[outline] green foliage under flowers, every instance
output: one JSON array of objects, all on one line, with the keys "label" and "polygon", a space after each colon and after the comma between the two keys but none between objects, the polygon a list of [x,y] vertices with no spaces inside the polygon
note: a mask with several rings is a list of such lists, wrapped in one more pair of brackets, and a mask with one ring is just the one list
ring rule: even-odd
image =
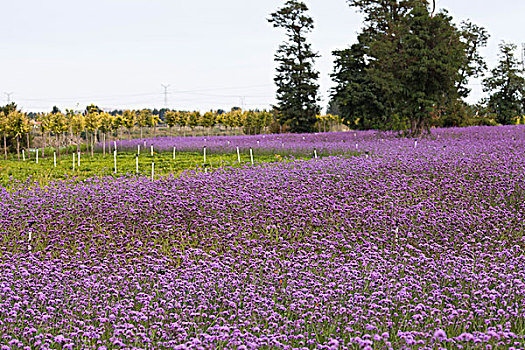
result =
[{"label": "green foliage under flowers", "polygon": [[[62,155],[61,159],[57,159],[57,167],[54,166],[52,149],[46,149],[47,154],[44,160],[40,155],[38,165],[33,151],[25,161],[16,161],[16,155],[12,155],[7,160],[0,160],[0,185],[9,188],[19,182],[35,182],[40,185],[44,185],[54,180],[73,178],[83,179],[95,176],[120,176],[136,174],[136,153],[117,153],[117,174],[114,173],[114,155],[104,155],[95,152],[93,158],[87,153],[81,154],[80,168],[75,155],[75,170],[73,170],[73,154]],[[152,156],[147,152],[139,155],[139,176],[151,176],[151,163],[154,162],[154,169],[156,177],[172,173],[179,174],[186,170],[207,171],[226,166],[235,167],[250,166],[250,155],[241,153],[241,163],[237,163],[237,154],[218,154],[208,153],[204,164],[203,153],[187,152],[178,152],[174,160],[172,153],[156,153]],[[289,158],[278,155],[255,153],[254,158],[255,163],[285,161]],[[302,157],[301,159],[308,159],[311,157]],[[288,159],[299,159],[296,157]]]}]

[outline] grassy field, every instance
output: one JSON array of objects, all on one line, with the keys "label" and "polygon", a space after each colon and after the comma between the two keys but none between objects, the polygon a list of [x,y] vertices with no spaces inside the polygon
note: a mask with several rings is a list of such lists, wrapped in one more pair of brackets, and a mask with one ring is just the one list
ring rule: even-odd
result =
[{"label": "grassy field", "polygon": [[[79,157],[75,156],[75,165],[73,169],[73,154],[63,155],[58,159],[55,167],[52,155],[45,158],[40,157],[37,165],[35,154],[25,160],[16,161],[16,155],[11,154],[8,160],[0,160],[0,185],[8,188],[19,182],[35,182],[40,185],[44,185],[55,179],[77,178],[82,179],[95,176],[112,176],[133,175],[137,174],[137,153],[117,153],[117,170],[115,174],[114,156],[107,153],[104,157],[101,153],[95,153],[93,158],[88,153],[82,153],[80,157],[80,167],[77,162]],[[155,177],[172,173],[178,174],[185,170],[199,170],[203,171],[226,166],[235,167],[250,165],[251,161],[249,154],[240,154],[241,163],[239,163],[236,154],[206,154],[206,164],[202,153],[190,152],[178,152],[173,160],[173,153],[154,153],[152,157],[149,152],[138,155],[138,175],[151,176],[153,162]],[[279,155],[259,154],[254,154],[254,163],[261,162],[276,162],[298,158],[284,157]],[[309,159],[307,156],[301,159]]]}]

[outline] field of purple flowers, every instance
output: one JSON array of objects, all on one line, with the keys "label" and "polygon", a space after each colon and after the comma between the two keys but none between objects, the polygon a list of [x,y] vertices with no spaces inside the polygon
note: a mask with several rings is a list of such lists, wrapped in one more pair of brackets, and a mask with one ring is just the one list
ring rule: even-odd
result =
[{"label": "field of purple flowers", "polygon": [[230,168],[151,181],[145,177],[95,178],[79,183],[63,181],[45,187],[8,190],[0,188],[0,348],[125,349],[401,349],[456,349],[525,348],[525,130],[524,126],[436,130],[429,139],[412,140],[371,133],[310,136],[342,139],[368,153],[353,157],[334,156],[315,160]]},{"label": "field of purple flowers", "polygon": [[387,133],[380,135],[373,131],[365,132],[340,132],[313,134],[280,134],[236,136],[192,137],[168,137],[124,140],[117,142],[118,149],[125,151],[136,151],[138,146],[149,149],[152,145],[156,151],[169,152],[175,147],[177,151],[190,152],[200,152],[205,145],[210,152],[217,153],[235,153],[238,146],[240,151],[245,152],[251,147],[256,153],[290,155],[312,155],[314,149],[321,155],[328,155],[353,152],[357,153],[364,144],[374,142],[382,137],[392,139],[394,135]]}]

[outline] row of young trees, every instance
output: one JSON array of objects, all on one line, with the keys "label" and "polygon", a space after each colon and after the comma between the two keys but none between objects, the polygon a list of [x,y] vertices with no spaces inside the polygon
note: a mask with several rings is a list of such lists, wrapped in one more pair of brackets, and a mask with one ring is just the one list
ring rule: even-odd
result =
[{"label": "row of young trees", "polygon": [[[470,92],[468,85],[469,79],[482,77],[488,68],[479,50],[486,46],[489,36],[484,28],[465,20],[458,26],[454,25],[453,18],[444,10],[435,9],[436,2],[427,0],[347,0],[348,5],[363,13],[365,22],[356,42],[346,49],[334,51],[335,60],[332,78],[336,84],[331,91],[328,113],[339,114],[351,128],[368,129],[406,130],[413,135],[419,135],[433,125],[446,126],[460,126],[476,123],[471,117],[481,111],[485,114],[494,115],[495,123],[506,124],[515,123],[525,111],[525,81],[518,61],[514,55],[517,46],[505,42],[500,45],[500,62],[483,81],[483,87],[490,96],[472,109],[464,101]],[[285,30],[287,38],[279,47],[275,55],[278,66],[274,80],[277,86],[277,109],[282,119],[289,123],[292,131],[315,131],[315,115],[319,112],[318,73],[314,68],[315,59],[319,57],[306,40],[307,34],[313,30],[313,19],[307,14],[308,8],[302,1],[288,0],[282,8],[271,14],[268,20],[275,27]]]},{"label": "row of young trees", "polygon": [[[42,137],[41,148],[43,157],[45,147],[53,146],[60,159],[62,147],[66,142],[76,144],[78,151],[81,144],[85,141],[87,150],[93,155],[95,144],[101,141],[103,146],[102,151],[106,154],[106,144],[112,134],[117,139],[132,137],[132,131],[138,129],[138,136],[144,137],[143,129],[149,128],[155,137],[158,125],[168,126],[170,130],[177,127],[179,133],[195,135],[195,128],[202,128],[209,135],[213,134],[214,127],[224,128],[226,132],[232,133],[257,134],[269,132],[282,132],[281,125],[275,114],[268,111],[244,111],[235,107],[230,112],[212,111],[202,113],[198,111],[178,111],[168,110],[161,114],[153,113],[151,109],[133,110],[124,110],[119,113],[108,113],[93,105],[87,106],[84,112],[68,110],[63,114],[58,108],[54,108],[50,113],[40,113],[28,115],[18,110],[16,105],[13,103],[0,108],[0,133],[3,138],[4,155],[6,159],[10,141],[16,141],[18,160],[20,156],[20,146],[21,140],[25,139],[27,148],[30,149],[31,131],[35,129],[39,130]],[[332,115],[317,115],[318,131],[329,131],[342,122],[340,117]]]},{"label": "row of young trees", "polygon": [[170,128],[175,127],[183,128],[188,126],[191,130],[198,126],[210,129],[217,125],[232,129],[238,129],[242,128],[245,134],[257,134],[268,131],[269,127],[274,123],[278,122],[274,114],[267,111],[251,111],[253,110],[244,111],[235,108],[228,112],[220,113],[216,111],[209,111],[201,114],[199,111],[188,112],[182,111],[169,111],[164,114],[165,122]]}]

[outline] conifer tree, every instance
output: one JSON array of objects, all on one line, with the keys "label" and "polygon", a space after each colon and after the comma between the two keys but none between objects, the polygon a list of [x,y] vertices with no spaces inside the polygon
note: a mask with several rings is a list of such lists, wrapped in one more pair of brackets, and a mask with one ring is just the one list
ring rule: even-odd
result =
[{"label": "conifer tree", "polygon": [[319,74],[314,68],[315,59],[320,56],[312,50],[311,46],[306,40],[306,36],[314,27],[312,18],[307,14],[308,8],[302,1],[288,0],[283,7],[271,14],[268,20],[275,28],[286,29],[287,40],[279,46],[274,59],[278,64],[277,73],[274,79],[277,86],[277,96],[278,104],[276,108],[279,112],[281,120],[284,120],[291,132],[313,132],[316,120],[316,116],[320,110],[318,103],[319,98],[318,93],[319,86],[317,82]]},{"label": "conifer tree", "polygon": [[524,112],[525,104],[525,80],[523,77],[523,71],[520,66],[518,61],[514,55],[516,49],[516,45],[503,42],[499,44],[500,52],[498,65],[491,71],[489,76],[483,80],[484,91],[489,92],[490,96],[488,101],[489,107],[496,111],[497,118],[497,122],[503,124],[513,124],[518,116]]}]

